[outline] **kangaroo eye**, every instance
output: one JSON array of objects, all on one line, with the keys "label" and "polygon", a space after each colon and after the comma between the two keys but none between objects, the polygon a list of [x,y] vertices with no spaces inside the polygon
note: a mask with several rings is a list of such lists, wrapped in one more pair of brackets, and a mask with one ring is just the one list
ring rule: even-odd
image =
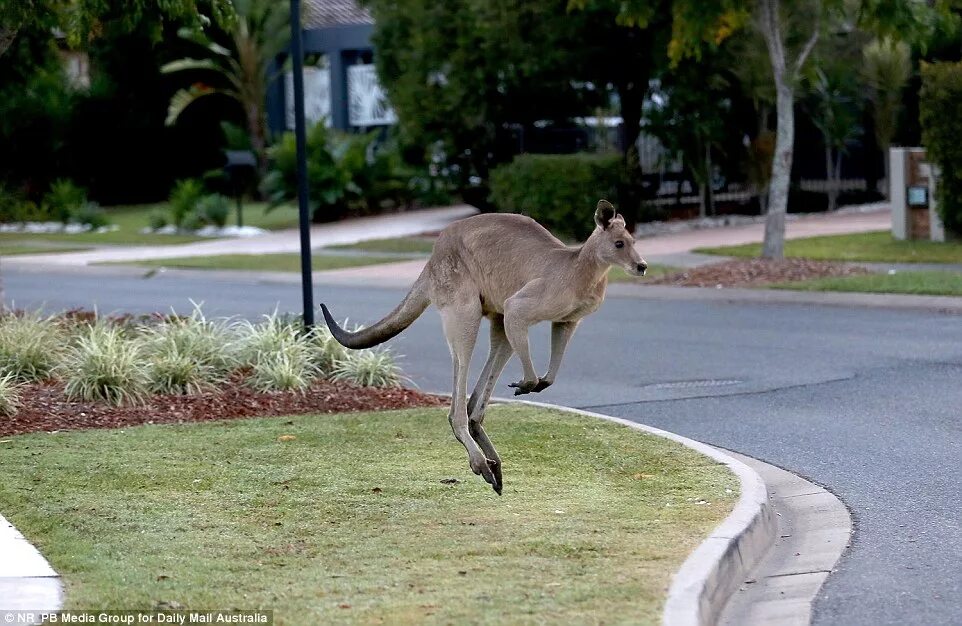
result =
[{"label": "kangaroo eye", "polygon": [[615,247],[620,249],[624,247],[624,242],[620,240],[619,240],[615,242]]}]

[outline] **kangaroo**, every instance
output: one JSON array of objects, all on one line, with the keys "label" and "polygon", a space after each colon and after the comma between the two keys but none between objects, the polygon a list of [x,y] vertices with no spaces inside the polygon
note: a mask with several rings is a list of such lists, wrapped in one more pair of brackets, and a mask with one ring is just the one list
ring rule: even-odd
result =
[{"label": "kangaroo", "polygon": [[[320,306],[333,337],[346,348],[363,349],[382,343],[403,331],[432,303],[439,309],[453,364],[454,388],[448,419],[458,441],[465,446],[473,473],[481,475],[500,496],[502,489],[501,459],[482,426],[491,393],[512,354],[518,354],[523,370],[523,380],[510,384],[516,395],[540,392],[554,383],[567,346],[581,319],[600,308],[606,293],[608,268],[618,265],[631,275],[644,276],[648,266],[635,249],[623,218],[607,200],[599,200],[594,216],[596,227],[583,246],[568,246],[531,218],[516,214],[484,214],[460,220],[444,229],[436,241],[433,252],[407,296],[390,314],[374,325],[355,332],[347,332],[336,323],[326,305]],[[542,321],[551,321],[551,352],[547,373],[538,377],[529,352],[528,328]],[[470,398],[466,398],[468,369],[483,316],[490,320],[490,352]]]}]

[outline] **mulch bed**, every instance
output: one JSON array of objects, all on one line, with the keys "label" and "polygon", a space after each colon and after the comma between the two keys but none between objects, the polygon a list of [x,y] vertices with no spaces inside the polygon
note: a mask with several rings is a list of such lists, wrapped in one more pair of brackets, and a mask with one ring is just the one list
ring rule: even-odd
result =
[{"label": "mulch bed", "polygon": [[753,287],[776,283],[799,281],[816,278],[860,275],[870,273],[864,268],[836,262],[815,261],[806,259],[793,259],[774,260],[754,258],[733,260],[702,266],[644,281],[643,284],[694,287]]},{"label": "mulch bed", "polygon": [[384,388],[362,387],[322,380],[315,382],[306,392],[257,392],[241,384],[231,383],[218,390],[196,395],[151,396],[144,404],[115,407],[99,402],[72,402],[65,399],[63,384],[58,382],[37,383],[25,386],[21,396],[21,408],[13,417],[0,417],[0,437],[33,432],[101,428],[115,428],[146,424],[161,424],[314,413],[331,413],[395,409],[447,405],[446,399],[405,388]]}]

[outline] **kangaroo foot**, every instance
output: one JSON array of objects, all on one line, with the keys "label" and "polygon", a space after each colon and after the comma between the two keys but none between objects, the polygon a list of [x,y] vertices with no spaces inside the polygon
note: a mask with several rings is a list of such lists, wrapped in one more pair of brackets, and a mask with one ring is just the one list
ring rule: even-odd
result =
[{"label": "kangaroo foot", "polygon": [[541,391],[537,388],[540,382],[537,378],[534,380],[523,380],[509,384],[509,387],[515,388],[514,395],[520,395],[530,393],[534,391]]},{"label": "kangaroo foot", "polygon": [[553,384],[552,380],[542,378],[538,382],[536,386],[532,390],[532,392],[540,392]]},{"label": "kangaroo foot", "polygon": [[474,473],[481,476],[500,495],[502,491],[502,477],[500,461],[496,461],[482,457],[479,462],[471,461],[470,466]]}]

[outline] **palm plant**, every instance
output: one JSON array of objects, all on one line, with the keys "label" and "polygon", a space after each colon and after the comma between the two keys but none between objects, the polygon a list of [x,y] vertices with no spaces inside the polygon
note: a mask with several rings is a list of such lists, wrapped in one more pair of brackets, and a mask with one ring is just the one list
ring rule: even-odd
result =
[{"label": "palm plant", "polygon": [[171,126],[188,106],[206,96],[223,96],[238,102],[245,114],[251,146],[257,157],[260,173],[264,173],[266,165],[267,126],[266,121],[266,97],[268,86],[276,76],[271,75],[270,62],[282,52],[288,43],[288,4],[282,0],[234,0],[235,18],[228,27],[231,43],[229,48],[215,42],[201,29],[182,28],[178,35],[206,49],[206,58],[185,58],[165,64],[161,69],[163,73],[186,72],[204,72],[214,77],[219,87],[198,82],[177,91],[171,98],[166,123]]},{"label": "palm plant", "polygon": [[855,99],[851,92],[851,86],[845,79],[844,75],[824,72],[822,68],[815,67],[812,83],[812,92],[814,104],[811,108],[812,121],[822,134],[825,151],[826,178],[829,182],[828,197],[828,210],[832,211],[836,208],[841,176],[841,164],[843,155],[847,153],[850,145],[861,133]]},{"label": "palm plant", "polygon": [[911,52],[907,43],[889,38],[873,40],[863,48],[862,78],[867,87],[867,98],[870,105],[877,144],[884,154],[885,172],[886,182],[889,177],[889,163],[888,152],[897,127],[898,118],[902,105],[902,93],[912,73]]}]

